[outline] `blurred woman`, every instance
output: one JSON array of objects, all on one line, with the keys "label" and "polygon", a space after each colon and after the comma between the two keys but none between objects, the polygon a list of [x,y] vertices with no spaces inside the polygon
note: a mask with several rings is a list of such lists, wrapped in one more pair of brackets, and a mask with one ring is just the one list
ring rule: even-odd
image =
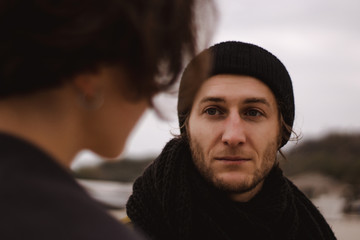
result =
[{"label": "blurred woman", "polygon": [[0,214],[0,239],[141,239],[137,235],[129,231],[106,213],[99,204],[92,200],[70,175],[69,167],[74,157],[80,150],[89,149],[106,158],[113,158],[119,155],[131,130],[146,108],[152,105],[152,97],[157,93],[166,90],[172,86],[182,68],[184,56],[194,56],[196,45],[194,7],[201,0],[101,0],[5,0],[0,2]]}]

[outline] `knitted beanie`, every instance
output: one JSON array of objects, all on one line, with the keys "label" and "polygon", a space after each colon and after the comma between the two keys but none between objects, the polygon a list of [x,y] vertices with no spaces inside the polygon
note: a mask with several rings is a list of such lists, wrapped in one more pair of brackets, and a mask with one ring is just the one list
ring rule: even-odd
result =
[{"label": "knitted beanie", "polygon": [[[212,76],[219,74],[233,74],[250,76],[260,80],[270,88],[276,98],[279,109],[286,124],[291,127],[293,126],[295,111],[293,89],[291,79],[285,67],[278,58],[266,50],[258,46],[247,43],[232,41],[228,41],[217,44],[205,50],[193,59],[191,61],[186,68],[181,78],[178,101],[178,115],[181,132],[185,134],[185,121],[191,110],[194,99],[197,92],[204,81]],[[282,129],[286,137],[283,137],[281,147],[285,145],[290,137],[291,133],[287,128]],[[207,65],[206,75],[201,75],[201,65]]]}]

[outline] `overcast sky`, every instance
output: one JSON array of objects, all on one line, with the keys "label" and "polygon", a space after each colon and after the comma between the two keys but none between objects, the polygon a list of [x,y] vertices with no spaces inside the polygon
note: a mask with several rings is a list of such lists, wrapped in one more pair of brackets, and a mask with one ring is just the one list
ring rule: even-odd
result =
[{"label": "overcast sky", "polygon": [[[294,88],[296,113],[295,124],[295,131],[301,133],[304,139],[322,136],[330,131],[360,132],[360,1],[356,0],[251,0],[217,0],[218,18],[210,44],[230,40],[249,42],[261,46],[276,55],[286,66],[292,79]],[[141,156],[147,154],[157,155],[171,136],[170,132],[178,133],[178,129],[176,113],[176,96],[160,96],[157,100],[159,108],[167,115],[168,121],[162,121],[151,111],[147,112],[140,121],[128,142],[124,156]],[[84,159],[97,158],[88,154],[81,154],[75,165],[81,163]]]}]

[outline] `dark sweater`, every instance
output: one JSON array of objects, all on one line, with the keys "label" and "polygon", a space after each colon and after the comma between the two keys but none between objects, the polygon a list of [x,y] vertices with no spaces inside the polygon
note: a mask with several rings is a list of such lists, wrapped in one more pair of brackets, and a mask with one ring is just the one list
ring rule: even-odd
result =
[{"label": "dark sweater", "polygon": [[106,213],[102,206],[95,201],[78,185],[69,172],[56,163],[51,157],[30,143],[15,137],[0,133],[0,239],[13,240],[33,239],[40,240],[45,239],[50,240],[113,240],[126,239],[130,240],[142,239]]}]

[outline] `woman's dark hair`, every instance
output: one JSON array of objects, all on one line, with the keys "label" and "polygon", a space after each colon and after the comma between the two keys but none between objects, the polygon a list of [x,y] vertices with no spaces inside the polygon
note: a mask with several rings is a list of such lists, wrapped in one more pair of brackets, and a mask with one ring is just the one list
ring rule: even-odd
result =
[{"label": "woman's dark hair", "polygon": [[[155,93],[165,90],[173,84],[182,68],[184,56],[192,57],[196,50],[196,29],[194,15],[194,9],[200,0],[2,0],[0,4],[0,98],[19,94],[30,93],[43,89],[57,87],[77,74],[96,71],[99,66],[120,66],[127,70],[129,76],[127,84],[133,91],[136,97],[146,97],[150,99]],[[206,4],[212,0],[202,0]]]}]

